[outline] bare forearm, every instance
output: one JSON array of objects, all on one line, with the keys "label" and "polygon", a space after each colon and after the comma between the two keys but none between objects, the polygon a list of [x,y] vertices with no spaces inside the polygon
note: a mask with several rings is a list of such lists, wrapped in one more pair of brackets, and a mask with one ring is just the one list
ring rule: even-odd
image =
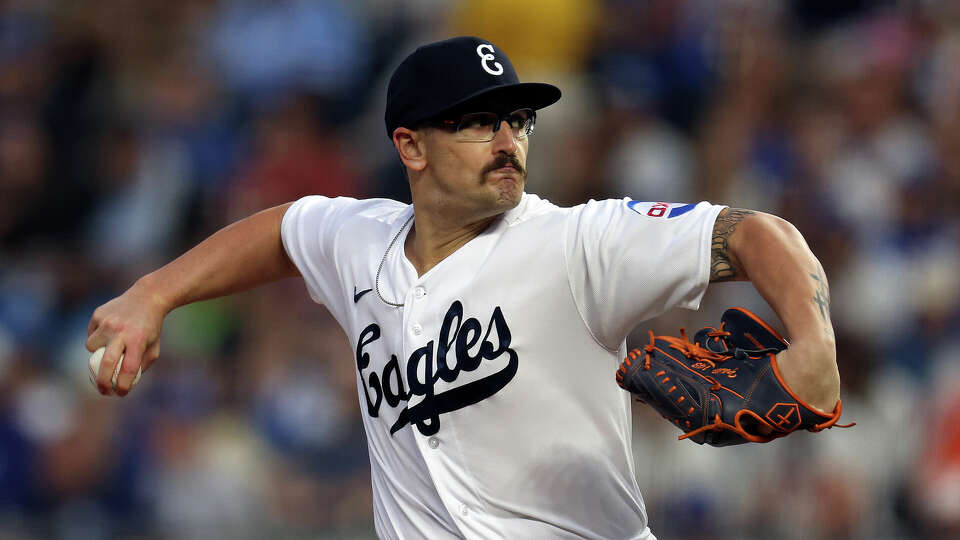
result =
[{"label": "bare forearm", "polygon": [[835,339],[829,311],[829,287],[822,267],[799,232],[788,222],[767,214],[740,211],[739,221],[734,228],[737,233],[729,235],[728,252],[732,279],[749,279],[761,295],[772,307],[784,324],[791,342],[790,348],[778,357],[778,363],[789,386],[812,405],[824,411],[831,411],[839,396],[839,376],[836,363]]},{"label": "bare forearm", "polygon": [[752,282],[759,292],[781,318],[794,344],[801,340],[832,349],[834,338],[829,309],[829,291],[822,267],[798,231],[789,223],[779,218],[766,214],[755,214],[744,219],[738,234],[731,240],[731,252],[739,263],[746,278]]},{"label": "bare forearm", "polygon": [[265,210],[225,227],[165,266],[141,278],[134,286],[150,296],[167,311],[186,304],[239,292],[262,284],[298,275],[296,268],[289,260],[282,245],[280,233],[281,220],[290,203]]},{"label": "bare forearm", "polygon": [[[122,295],[97,308],[92,315],[88,329],[87,349],[92,352],[101,347],[106,348],[97,377],[98,390],[103,394],[117,393],[122,396],[129,392],[139,369],[146,371],[159,355],[159,340],[164,318],[174,308],[193,302],[237,292],[261,284],[299,274],[284,252],[280,234],[282,217],[288,208],[288,204],[266,210],[224,228],[164,267],[143,277]],[[121,355],[125,358],[116,385],[110,381]]]}]

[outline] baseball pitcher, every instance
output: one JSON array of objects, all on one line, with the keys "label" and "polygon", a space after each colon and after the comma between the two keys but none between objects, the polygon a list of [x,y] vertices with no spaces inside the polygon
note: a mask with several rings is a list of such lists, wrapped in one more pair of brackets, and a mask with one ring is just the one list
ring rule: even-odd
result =
[{"label": "baseball pitcher", "polygon": [[[839,382],[825,273],[794,226],[772,215],[710,204],[603,200],[565,209],[524,191],[527,157],[539,111],[560,99],[561,91],[550,84],[520,82],[506,54],[492,43],[473,37],[460,37],[419,47],[397,67],[388,85],[385,128],[409,177],[413,205],[382,199],[309,197],[258,213],[228,226],[93,312],[86,348],[107,347],[97,381],[101,394],[128,394],[137,371],[155,362],[164,317],[176,307],[292,276],[301,276],[312,299],[328,307],[352,343],[358,401],[369,443],[376,531],[383,538],[551,538],[652,539],[631,453],[630,399],[634,396],[650,404],[699,443],[722,444],[767,440],[801,429],[823,430],[839,418]],[[696,310],[709,282],[750,280],[783,322],[790,342],[746,310],[734,310],[717,326],[688,337],[654,336],[649,347],[627,353],[624,338],[640,323],[677,306]],[[115,387],[110,378],[121,354],[126,355]]]}]

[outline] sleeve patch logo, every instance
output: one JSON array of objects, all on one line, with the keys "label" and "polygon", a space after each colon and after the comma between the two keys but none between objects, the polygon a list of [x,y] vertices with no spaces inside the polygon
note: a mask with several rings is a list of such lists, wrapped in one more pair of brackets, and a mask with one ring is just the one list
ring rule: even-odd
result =
[{"label": "sleeve patch logo", "polygon": [[630,209],[639,214],[650,217],[662,217],[673,218],[685,214],[694,208],[696,204],[671,203],[661,202],[627,201],[627,205]]}]

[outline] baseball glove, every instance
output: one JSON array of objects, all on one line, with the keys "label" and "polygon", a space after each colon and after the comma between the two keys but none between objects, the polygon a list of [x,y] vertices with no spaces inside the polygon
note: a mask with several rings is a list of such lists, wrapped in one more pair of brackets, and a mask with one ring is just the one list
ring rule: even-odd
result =
[{"label": "baseball glove", "polygon": [[685,432],[679,439],[690,439],[700,444],[726,446],[751,442],[768,442],[801,429],[817,432],[835,425],[842,412],[842,404],[838,402],[832,414],[826,415],[812,408],[796,396],[784,383],[777,368],[776,354],[788,347],[787,341],[761,319],[744,308],[730,308],[723,314],[719,328],[705,327],[695,334],[693,342],[689,341],[683,329],[680,337],[650,335],[650,343],[640,349],[632,349],[615,374],[618,384],[654,409]]}]

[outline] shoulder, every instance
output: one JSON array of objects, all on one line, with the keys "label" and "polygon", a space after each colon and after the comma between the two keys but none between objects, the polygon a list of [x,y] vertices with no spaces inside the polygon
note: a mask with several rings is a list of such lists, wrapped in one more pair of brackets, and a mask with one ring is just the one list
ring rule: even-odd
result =
[{"label": "shoulder", "polygon": [[673,230],[690,228],[711,227],[718,214],[726,207],[705,201],[695,202],[673,202],[641,201],[628,198],[597,201],[593,205],[588,204],[584,211],[585,216],[602,222],[616,221],[625,226],[655,230]]},{"label": "shoulder", "polygon": [[398,212],[409,205],[390,199],[378,198],[360,199],[349,197],[328,197],[320,195],[309,195],[295,201],[291,208],[298,208],[345,212],[351,214],[375,219],[387,215]]},{"label": "shoulder", "polygon": [[629,198],[617,199],[592,200],[571,209],[566,228],[568,242],[605,242],[615,247],[625,242],[641,247],[656,246],[673,243],[678,239],[688,237],[694,239],[708,237],[717,215],[724,207],[704,201],[696,203],[677,203],[638,201]]},{"label": "shoulder", "polygon": [[348,197],[341,197],[331,198],[319,195],[310,195],[297,200],[288,210],[284,220],[292,219],[324,222],[316,224],[328,227],[338,227],[346,224],[357,225],[368,224],[372,225],[383,224],[390,226],[410,206],[394,200],[381,198],[359,199]]},{"label": "shoulder", "polygon": [[578,229],[592,229],[605,230],[612,225],[645,228],[671,228],[678,225],[706,221],[712,223],[716,216],[724,207],[704,201],[693,203],[676,203],[645,201],[638,201],[630,198],[591,200],[572,207],[561,207],[532,194],[525,194],[518,206],[504,215],[504,219],[510,227],[520,224],[542,224],[544,217],[550,218],[559,223],[565,223]]}]

